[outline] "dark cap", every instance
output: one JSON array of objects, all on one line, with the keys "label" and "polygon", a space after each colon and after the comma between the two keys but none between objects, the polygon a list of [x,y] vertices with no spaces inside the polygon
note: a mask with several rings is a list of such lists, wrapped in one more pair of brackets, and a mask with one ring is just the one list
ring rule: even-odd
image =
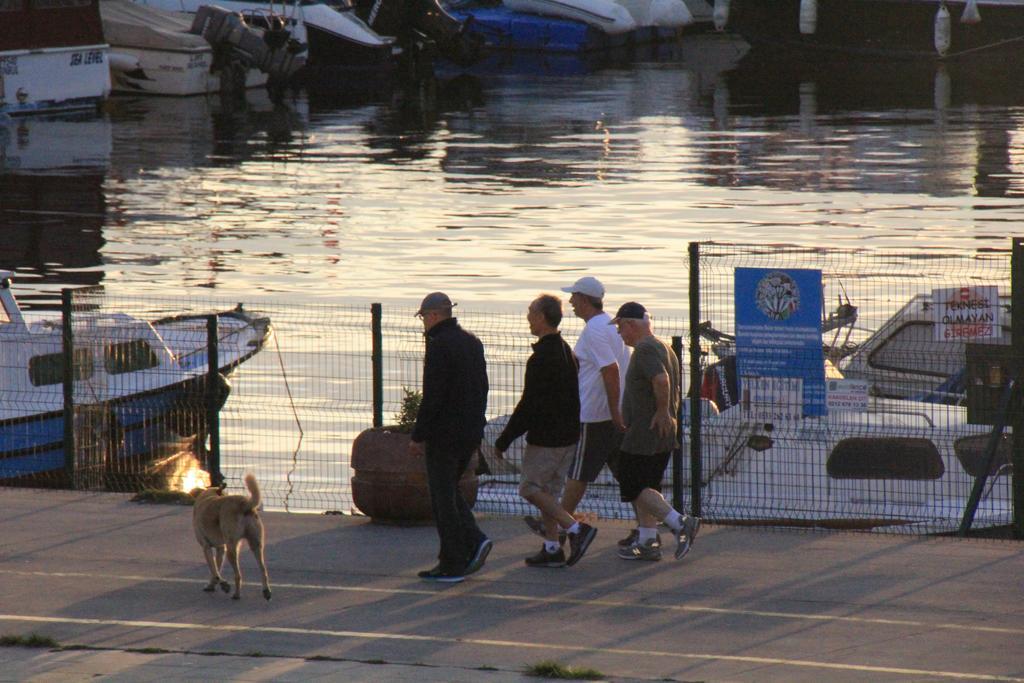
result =
[{"label": "dark cap", "polygon": [[646,308],[642,305],[636,302],[628,302],[621,305],[618,310],[615,317],[612,319],[610,324],[616,324],[624,319],[645,320],[649,318]]},{"label": "dark cap", "polygon": [[418,310],[415,315],[423,315],[425,312],[433,310],[449,310],[456,306],[444,292],[432,292],[424,297]]}]

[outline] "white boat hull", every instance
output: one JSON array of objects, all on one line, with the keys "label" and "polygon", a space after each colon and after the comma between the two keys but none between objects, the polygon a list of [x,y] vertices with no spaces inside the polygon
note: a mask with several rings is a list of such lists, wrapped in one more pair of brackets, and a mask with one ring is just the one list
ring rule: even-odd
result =
[{"label": "white boat hull", "polygon": [[[340,11],[323,3],[301,4],[275,4],[258,0],[223,0],[214,4],[229,11],[238,12],[258,25],[256,18],[273,10],[285,18],[285,27],[294,39],[309,46],[308,65],[316,68],[334,66],[356,66],[388,63],[401,52],[395,38],[379,35],[351,11]],[[194,13],[202,6],[210,4],[207,0],[134,0],[140,4],[168,11]]]},{"label": "white boat hull", "polygon": [[[172,51],[143,49],[118,46],[110,56],[110,68],[113,92],[173,96],[188,96],[215,93],[221,90],[221,73],[210,72],[214,54],[211,49]],[[247,70],[245,88],[264,87],[268,75],[252,68]]]},{"label": "white boat hull", "polygon": [[624,7],[630,14],[638,27],[653,27],[673,29],[680,29],[692,24],[694,20],[686,4],[681,0],[616,0],[616,3]]},{"label": "white boat hull", "polygon": [[503,4],[511,10],[539,15],[570,19],[584,23],[610,35],[626,33],[638,27],[633,17],[625,7],[610,0],[503,0]]},{"label": "white boat hull", "polygon": [[108,47],[105,43],[92,45],[32,50],[16,50],[0,52],[0,114],[17,115],[94,108],[109,94],[111,87],[107,58]]},{"label": "white boat hull", "polygon": [[[717,522],[899,531],[924,534],[954,532],[960,524],[977,475],[991,427],[968,423],[964,407],[873,398],[868,412],[833,412],[828,416],[766,426],[764,420],[743,419],[740,405],[718,414],[706,409],[702,429],[702,515]],[[491,472],[478,493],[477,511],[530,510],[518,496],[518,468],[522,461],[522,440],[515,441],[502,458],[495,457],[493,444],[508,419],[502,416],[488,423],[481,450]],[[974,528],[1008,525],[1013,517],[1007,441],[1000,449],[973,519]],[[628,504],[617,502],[617,485],[607,470],[602,472],[587,493],[599,497],[602,517],[629,519],[633,514]],[[684,427],[682,483],[685,492],[691,488],[688,427]],[[671,495],[671,467],[663,480],[663,493]],[[682,412],[684,426],[690,406],[684,404]]]}]

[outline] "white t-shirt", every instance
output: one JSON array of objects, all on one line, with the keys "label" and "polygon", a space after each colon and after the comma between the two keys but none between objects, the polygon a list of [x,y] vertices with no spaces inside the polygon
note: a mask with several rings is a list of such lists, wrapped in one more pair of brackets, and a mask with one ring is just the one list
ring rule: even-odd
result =
[{"label": "white t-shirt", "polygon": [[620,405],[623,390],[625,386],[625,374],[629,363],[630,349],[622,342],[615,325],[610,324],[611,318],[607,313],[601,312],[590,319],[586,324],[573,349],[579,361],[580,415],[581,422],[599,422],[611,420],[604,383],[601,374],[601,369],[617,362],[620,381]]}]

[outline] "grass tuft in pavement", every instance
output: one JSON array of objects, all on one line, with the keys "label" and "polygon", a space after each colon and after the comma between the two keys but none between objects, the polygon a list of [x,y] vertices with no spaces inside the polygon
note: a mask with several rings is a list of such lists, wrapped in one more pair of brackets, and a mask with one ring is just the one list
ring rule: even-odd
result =
[{"label": "grass tuft in pavement", "polygon": [[594,669],[586,668],[569,667],[552,660],[544,660],[529,667],[525,670],[525,675],[542,678],[572,680],[600,680],[605,678],[604,674]]},{"label": "grass tuft in pavement", "polygon": [[174,491],[155,489],[144,489],[134,495],[130,500],[134,502],[155,503],[189,505],[194,505],[195,497],[191,493],[180,491]]},{"label": "grass tuft in pavement", "polygon": [[60,645],[52,638],[34,633],[27,636],[17,635],[8,635],[0,636],[0,646],[14,646],[40,648],[56,648]]}]

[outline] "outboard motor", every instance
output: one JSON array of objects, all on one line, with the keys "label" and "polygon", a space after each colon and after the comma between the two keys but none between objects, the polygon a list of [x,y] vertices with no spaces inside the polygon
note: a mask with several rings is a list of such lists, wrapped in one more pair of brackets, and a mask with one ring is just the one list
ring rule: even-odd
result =
[{"label": "outboard motor", "polygon": [[468,66],[480,60],[483,43],[482,37],[467,30],[471,20],[462,23],[446,11],[437,0],[357,0],[357,13],[377,34],[394,36],[407,48],[416,42],[419,36],[425,37],[436,44],[438,52],[447,59],[460,65]]},{"label": "outboard motor", "polygon": [[417,29],[436,42],[440,53],[449,60],[461,66],[469,66],[480,60],[483,46],[483,37],[476,33],[469,31],[473,18],[460,22],[443,8],[438,0],[409,0],[412,4],[412,22]]}]

